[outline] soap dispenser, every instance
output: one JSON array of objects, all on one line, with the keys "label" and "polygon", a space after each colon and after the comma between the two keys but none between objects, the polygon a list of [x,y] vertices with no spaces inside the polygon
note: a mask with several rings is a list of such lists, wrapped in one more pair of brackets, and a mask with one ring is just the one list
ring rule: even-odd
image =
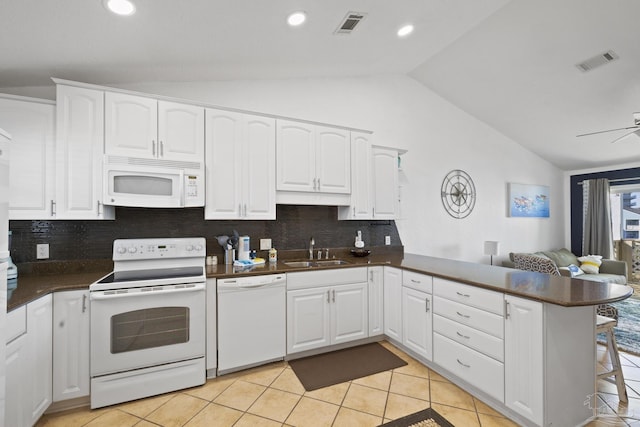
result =
[{"label": "soap dispenser", "polygon": [[355,240],[355,247],[358,248],[363,248],[365,245],[363,241],[362,240],[362,235],[360,230],[358,230],[357,233]]}]

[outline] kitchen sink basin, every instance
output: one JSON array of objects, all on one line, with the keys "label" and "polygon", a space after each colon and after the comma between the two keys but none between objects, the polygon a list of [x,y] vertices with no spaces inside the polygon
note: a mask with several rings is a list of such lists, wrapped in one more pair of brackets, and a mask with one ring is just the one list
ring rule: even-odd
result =
[{"label": "kitchen sink basin", "polygon": [[337,259],[333,259],[331,260],[319,260],[315,261],[315,264],[319,266],[336,265],[338,265],[349,264],[349,263],[343,260]]},{"label": "kitchen sink basin", "polygon": [[284,261],[284,264],[290,267],[299,268],[306,267],[310,267],[314,265],[311,261]]}]

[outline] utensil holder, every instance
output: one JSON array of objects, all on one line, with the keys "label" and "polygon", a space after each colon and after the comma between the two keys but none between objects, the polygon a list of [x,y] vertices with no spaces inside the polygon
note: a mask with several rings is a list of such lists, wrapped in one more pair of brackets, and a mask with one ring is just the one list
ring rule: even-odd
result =
[{"label": "utensil holder", "polygon": [[227,265],[231,265],[234,263],[235,257],[235,249],[226,249],[225,252],[225,264]]}]

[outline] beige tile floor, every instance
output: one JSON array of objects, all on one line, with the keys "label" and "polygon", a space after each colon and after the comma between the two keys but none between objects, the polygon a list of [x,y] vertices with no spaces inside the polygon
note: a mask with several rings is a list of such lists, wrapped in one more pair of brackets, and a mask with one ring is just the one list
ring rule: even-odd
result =
[{"label": "beige tile floor", "polygon": [[[203,386],[95,410],[84,408],[43,416],[36,426],[43,427],[98,427],[102,426],[115,427],[135,426],[140,427],[167,426],[207,427],[278,426],[374,426],[431,407],[455,425],[469,427],[512,426],[516,425],[489,407],[386,342],[385,346],[399,355],[408,362],[407,366],[307,393],[285,361],[211,379]],[[614,426],[640,425],[640,357],[621,353],[629,397],[629,404],[620,403],[614,385],[600,379],[598,401],[602,417],[589,426]],[[599,362],[605,365],[609,362],[603,348],[599,353]]]}]

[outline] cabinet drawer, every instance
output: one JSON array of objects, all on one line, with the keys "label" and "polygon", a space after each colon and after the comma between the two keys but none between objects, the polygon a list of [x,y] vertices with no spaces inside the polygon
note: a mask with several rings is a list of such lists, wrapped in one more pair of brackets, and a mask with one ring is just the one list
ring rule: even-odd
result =
[{"label": "cabinet drawer", "polygon": [[20,336],[26,333],[26,306],[24,305],[20,307],[7,313],[6,321],[7,321],[6,339],[6,343],[8,343]]},{"label": "cabinet drawer", "polygon": [[501,339],[504,337],[504,318],[501,316],[440,297],[434,295],[434,313],[470,327],[494,336]]},{"label": "cabinet drawer", "polygon": [[499,401],[504,401],[504,364],[499,362],[476,351],[455,342],[437,333],[434,333],[434,362],[458,377],[477,387],[485,392]]},{"label": "cabinet drawer", "polygon": [[348,268],[330,269],[314,271],[296,272],[287,273],[287,290],[301,289],[317,287],[368,282],[367,267],[359,267],[357,268]]},{"label": "cabinet drawer", "polygon": [[428,275],[413,272],[404,270],[402,273],[403,278],[402,280],[403,286],[431,294],[433,290],[433,277]]},{"label": "cabinet drawer", "polygon": [[504,311],[504,296],[502,293],[488,290],[460,283],[439,278],[434,278],[434,294],[448,299],[485,310],[502,316]]},{"label": "cabinet drawer", "polygon": [[502,339],[493,336],[472,328],[438,315],[434,315],[433,319],[434,331],[455,341],[478,351],[500,362],[504,362],[504,343]]}]

